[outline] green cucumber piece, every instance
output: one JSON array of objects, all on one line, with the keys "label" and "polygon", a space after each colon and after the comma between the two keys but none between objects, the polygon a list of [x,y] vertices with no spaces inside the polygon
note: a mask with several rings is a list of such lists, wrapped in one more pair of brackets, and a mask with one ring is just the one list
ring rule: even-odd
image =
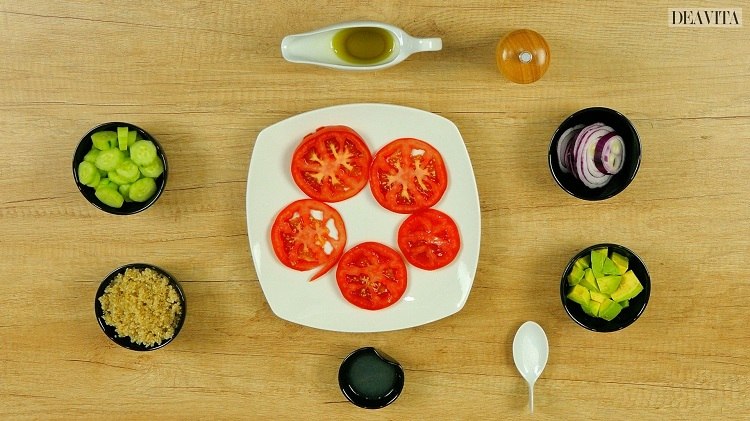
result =
[{"label": "green cucumber piece", "polygon": [[128,149],[128,128],[126,127],[118,127],[117,130],[117,134],[118,148],[122,151],[124,151]]},{"label": "green cucumber piece", "polygon": [[141,171],[137,165],[130,159],[126,159],[121,163],[119,164],[115,170],[117,174],[123,178],[126,182],[120,184],[129,184],[134,182],[140,178]]},{"label": "green cucumber piece", "polygon": [[131,184],[129,191],[129,196],[133,201],[138,202],[144,202],[150,198],[154,195],[157,189],[156,183],[154,179],[146,177],[148,178],[142,178]]},{"label": "green cucumber piece", "polygon": [[120,163],[124,160],[124,156],[123,152],[118,149],[108,149],[100,152],[97,157],[95,163],[96,167],[107,172],[115,170]]},{"label": "green cucumber piece", "polygon": [[130,184],[131,182],[117,173],[116,171],[109,171],[108,173],[108,177],[111,182],[115,183],[118,187],[125,184]]},{"label": "green cucumber piece", "polygon": [[155,159],[150,165],[140,166],[140,171],[144,176],[153,178],[157,178],[163,173],[164,169],[163,163],[161,159]]},{"label": "green cucumber piece", "polygon": [[82,161],[78,167],[78,177],[80,182],[85,185],[92,187],[97,186],[99,182],[101,177],[97,168],[91,162],[87,161]]},{"label": "green cucumber piece", "polygon": [[95,195],[102,203],[108,206],[115,208],[119,208],[123,206],[124,199],[117,189],[106,187],[102,188],[97,188]]},{"label": "green cucumber piece", "polygon": [[132,201],[129,196],[129,192],[131,185],[132,184],[122,184],[124,185],[120,185],[118,189],[119,193],[123,196],[125,202],[132,202]]},{"label": "green cucumber piece", "polygon": [[95,164],[96,157],[97,157],[100,152],[101,151],[95,148],[93,148],[88,152],[87,152],[83,159],[85,161]]},{"label": "green cucumber piece", "polygon": [[137,165],[141,166],[145,166],[151,164],[157,157],[157,153],[156,148],[153,142],[146,140],[139,140],[134,143],[130,148],[130,157]]},{"label": "green cucumber piece", "polygon": [[136,141],[139,138],[138,133],[137,131],[129,131],[128,133],[128,137],[127,144],[128,148],[132,146]]},{"label": "green cucumber piece", "polygon": [[114,147],[115,142],[117,139],[117,133],[113,131],[99,131],[92,134],[91,137],[94,147],[100,150],[106,150]]}]

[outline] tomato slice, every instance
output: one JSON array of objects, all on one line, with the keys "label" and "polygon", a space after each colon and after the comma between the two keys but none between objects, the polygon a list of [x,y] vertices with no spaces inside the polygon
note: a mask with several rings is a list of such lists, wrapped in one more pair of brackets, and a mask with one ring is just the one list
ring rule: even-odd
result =
[{"label": "tomato slice", "polygon": [[401,138],[393,141],[382,148],[375,155],[370,171],[370,188],[376,200],[385,208],[398,213],[411,213],[421,209],[433,206],[441,199],[447,187],[447,173],[442,157],[438,151],[429,144],[421,140],[412,138]]},{"label": "tomato slice", "polygon": [[291,173],[296,184],[305,194],[314,199],[327,202],[338,202],[349,198],[355,195],[364,188],[368,181],[369,170],[372,157],[369,149],[363,139],[352,129],[346,126],[326,126],[318,129],[313,133],[306,135],[294,152],[291,165]]},{"label": "tomato slice", "polygon": [[300,271],[306,271],[317,267],[324,266],[311,278],[311,282],[324,274],[333,267],[341,256],[346,243],[346,230],[340,214],[332,207],[319,201],[308,199],[303,199],[291,203],[278,214],[271,228],[271,240],[274,252],[281,263],[290,268]]},{"label": "tomato slice", "polygon": [[401,225],[398,231],[398,246],[408,262],[419,268],[427,270],[433,270],[444,267],[453,261],[458,254],[460,247],[460,234],[457,226],[451,217],[444,213],[434,209],[424,209],[409,216]]},{"label": "tomato slice", "polygon": [[380,243],[372,242],[366,242],[358,245],[349,250],[342,256],[336,271],[336,278],[339,289],[346,300],[362,309],[375,310],[387,307],[397,302],[403,294],[407,285],[407,273],[405,264],[398,252]]}]

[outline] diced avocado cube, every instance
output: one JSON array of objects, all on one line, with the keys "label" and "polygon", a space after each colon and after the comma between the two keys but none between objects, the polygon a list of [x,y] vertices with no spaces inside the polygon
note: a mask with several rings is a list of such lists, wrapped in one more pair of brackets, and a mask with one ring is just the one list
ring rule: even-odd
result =
[{"label": "diced avocado cube", "polygon": [[603,269],[604,261],[608,255],[608,248],[599,248],[591,251],[591,267],[593,271],[595,277],[598,278],[603,275]]},{"label": "diced avocado cube", "polygon": [[590,259],[590,255],[586,255],[586,256],[580,258],[575,261],[574,265],[578,267],[583,270],[590,267],[591,264]]},{"label": "diced avocado cube", "polygon": [[609,275],[596,278],[597,284],[599,288],[599,291],[605,294],[612,294],[618,288],[622,278],[622,276],[614,275]]},{"label": "diced avocado cube", "polygon": [[574,265],[571,270],[567,277],[568,281],[568,284],[571,286],[577,285],[581,280],[584,276],[584,270],[579,267]]},{"label": "diced avocado cube", "polygon": [[615,264],[613,260],[609,258],[605,258],[603,266],[602,271],[604,275],[621,275],[625,272],[620,267]]},{"label": "diced avocado cube", "polygon": [[576,285],[571,288],[566,296],[569,299],[583,306],[588,304],[590,300],[589,290],[579,285]]},{"label": "diced avocado cube", "polygon": [[608,299],[610,299],[610,295],[595,291],[590,291],[590,298],[591,300],[596,302],[601,303]]},{"label": "diced avocado cube", "polygon": [[584,277],[578,284],[592,291],[599,291],[592,269],[586,269],[584,272]]},{"label": "diced avocado cube", "polygon": [[611,258],[614,264],[619,268],[621,272],[620,274],[622,274],[626,272],[628,268],[629,263],[629,259],[626,257],[616,252],[612,252],[612,254]]},{"label": "diced avocado cube", "polygon": [[610,299],[601,302],[598,314],[600,318],[610,321],[614,319],[622,310],[622,306]]},{"label": "diced avocado cube", "polygon": [[584,306],[582,306],[583,311],[587,314],[594,317],[598,317],[599,309],[600,307],[600,303],[595,301],[591,300],[588,305]]},{"label": "diced avocado cube", "polygon": [[611,295],[613,300],[619,302],[632,299],[638,295],[643,290],[643,286],[632,270],[629,270],[623,274],[621,281],[618,287]]}]

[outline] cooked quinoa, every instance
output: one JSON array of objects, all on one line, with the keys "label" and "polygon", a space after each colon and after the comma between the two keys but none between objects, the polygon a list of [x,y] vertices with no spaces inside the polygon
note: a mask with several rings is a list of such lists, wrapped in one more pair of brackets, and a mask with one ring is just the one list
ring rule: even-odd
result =
[{"label": "cooked quinoa", "polygon": [[106,288],[103,295],[99,298],[105,323],[115,328],[118,337],[129,337],[131,342],[149,347],[157,345],[174,336],[176,326],[182,313],[182,308],[179,295],[171,285],[166,277],[149,268],[141,269],[128,268],[122,273],[117,275]]}]

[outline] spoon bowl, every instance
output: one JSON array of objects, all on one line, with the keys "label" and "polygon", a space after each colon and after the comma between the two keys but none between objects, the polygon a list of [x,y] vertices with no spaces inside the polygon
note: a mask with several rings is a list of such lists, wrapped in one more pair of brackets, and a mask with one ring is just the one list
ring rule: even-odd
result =
[{"label": "spoon bowl", "polygon": [[531,413],[533,413],[534,407],[534,395],[533,391],[534,385],[544,369],[548,360],[549,348],[547,337],[540,325],[532,321],[526,321],[518,330],[514,338],[513,345],[513,356],[515,364],[519,372],[527,382],[529,387],[529,408]]}]

